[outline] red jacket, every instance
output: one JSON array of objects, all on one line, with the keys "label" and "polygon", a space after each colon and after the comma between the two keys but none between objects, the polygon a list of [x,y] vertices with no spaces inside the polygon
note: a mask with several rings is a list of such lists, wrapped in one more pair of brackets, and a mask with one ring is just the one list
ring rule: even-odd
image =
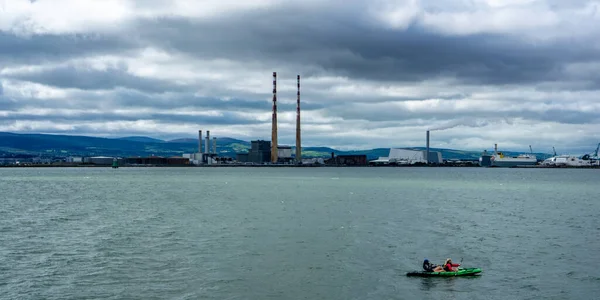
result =
[{"label": "red jacket", "polygon": [[457,267],[461,265],[459,264],[453,264],[449,263],[445,265],[444,268],[445,271],[453,271],[453,267]]}]

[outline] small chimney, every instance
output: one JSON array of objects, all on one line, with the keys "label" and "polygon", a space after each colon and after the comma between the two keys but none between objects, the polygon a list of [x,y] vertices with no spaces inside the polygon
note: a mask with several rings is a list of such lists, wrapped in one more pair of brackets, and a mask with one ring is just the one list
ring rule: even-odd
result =
[{"label": "small chimney", "polygon": [[208,130],[207,129],[206,134],[207,134],[205,142],[205,151],[204,153],[208,154],[210,150],[210,131]]},{"label": "small chimney", "polygon": [[430,162],[430,158],[429,160],[430,154],[430,132],[431,131],[427,130],[426,135],[426,161],[428,165]]},{"label": "small chimney", "polygon": [[217,138],[215,137],[213,137],[213,153],[217,154],[215,153],[217,153]]}]

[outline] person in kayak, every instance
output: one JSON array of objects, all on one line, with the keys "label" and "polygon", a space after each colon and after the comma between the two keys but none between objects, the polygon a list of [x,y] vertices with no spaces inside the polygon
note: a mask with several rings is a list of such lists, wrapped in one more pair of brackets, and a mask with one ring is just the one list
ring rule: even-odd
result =
[{"label": "person in kayak", "polygon": [[429,272],[433,272],[433,269],[437,266],[435,265],[430,263],[428,259],[426,258],[425,258],[423,263],[423,267],[424,271]]},{"label": "person in kayak", "polygon": [[451,259],[452,258],[447,258],[443,266],[443,270],[447,272],[453,272],[457,270],[455,269],[454,268],[454,267],[458,267],[461,265],[459,264],[454,264]]},{"label": "person in kayak", "polygon": [[423,263],[423,269],[427,272],[442,272],[443,270],[443,268],[434,264],[431,264],[427,258],[426,257]]}]

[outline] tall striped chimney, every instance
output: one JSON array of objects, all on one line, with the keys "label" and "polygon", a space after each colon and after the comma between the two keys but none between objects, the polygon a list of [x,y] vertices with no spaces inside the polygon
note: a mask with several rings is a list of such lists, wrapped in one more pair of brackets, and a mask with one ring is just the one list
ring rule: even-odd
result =
[{"label": "tall striped chimney", "polygon": [[202,153],[202,145],[203,141],[202,136],[202,130],[199,130],[198,148],[198,153]]},{"label": "tall striped chimney", "polygon": [[273,105],[272,124],[272,128],[271,151],[271,162],[275,164],[278,160],[278,151],[277,128],[277,116],[276,93],[276,72],[273,72]]},{"label": "tall striped chimney", "polygon": [[300,75],[297,75],[297,108],[296,129],[296,160],[297,164],[302,162],[301,151],[301,131],[300,110]]}]

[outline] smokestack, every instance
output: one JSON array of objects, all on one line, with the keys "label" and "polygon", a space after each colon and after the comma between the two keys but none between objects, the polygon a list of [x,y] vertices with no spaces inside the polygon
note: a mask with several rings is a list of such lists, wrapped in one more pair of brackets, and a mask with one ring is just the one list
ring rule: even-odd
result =
[{"label": "smokestack", "polygon": [[202,145],[203,141],[202,136],[202,130],[199,130],[198,148],[198,153],[202,153]]},{"label": "smokestack", "polygon": [[302,160],[301,153],[301,137],[300,106],[300,75],[297,75],[297,108],[296,129],[296,160],[299,164]]},{"label": "smokestack", "polygon": [[203,153],[208,154],[210,150],[210,131],[208,130],[207,129],[206,134],[207,134],[205,142],[205,152]]},{"label": "smokestack", "polygon": [[429,156],[430,158],[430,132],[431,131],[427,130],[426,135],[426,161],[428,165],[430,161]]},{"label": "smokestack", "polygon": [[277,128],[277,117],[276,94],[276,72],[273,72],[273,105],[272,124],[272,128],[271,151],[271,162],[275,164],[278,160],[278,151]]},{"label": "smokestack", "polygon": [[215,137],[213,137],[213,153],[215,153],[216,155],[217,151],[217,138]]}]

